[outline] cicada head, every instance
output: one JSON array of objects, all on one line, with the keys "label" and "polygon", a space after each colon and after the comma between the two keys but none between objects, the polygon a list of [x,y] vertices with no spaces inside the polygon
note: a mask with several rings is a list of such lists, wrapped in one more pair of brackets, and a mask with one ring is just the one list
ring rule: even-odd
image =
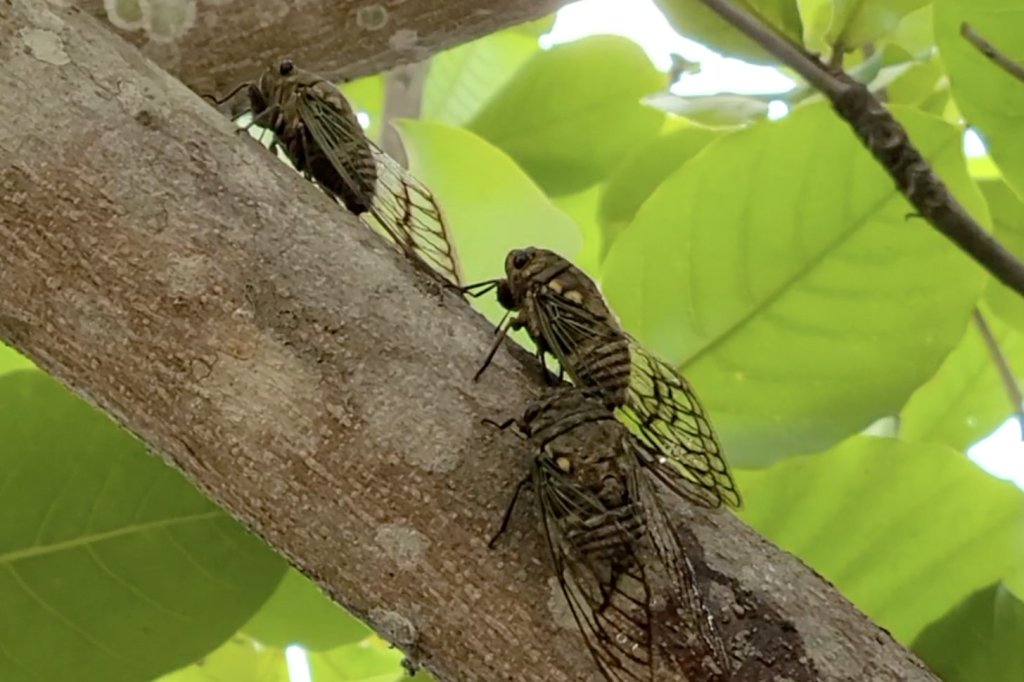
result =
[{"label": "cicada head", "polygon": [[248,93],[254,117],[258,116],[274,104],[280,105],[286,98],[286,91],[290,81],[294,80],[297,74],[297,70],[291,58],[285,57],[271,64],[262,72],[257,80],[250,85]]}]

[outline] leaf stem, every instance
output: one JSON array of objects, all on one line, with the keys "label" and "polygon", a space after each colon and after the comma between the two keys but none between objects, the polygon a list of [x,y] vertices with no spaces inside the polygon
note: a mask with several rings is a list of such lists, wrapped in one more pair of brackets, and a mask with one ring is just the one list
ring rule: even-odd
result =
[{"label": "leaf stem", "polygon": [[1024,439],[1024,394],[1008,361],[992,331],[980,309],[973,310],[973,320],[992,358],[1008,396],[1013,406],[1013,414],[1020,424],[1022,433],[1022,439]]},{"label": "leaf stem", "polygon": [[997,49],[989,42],[974,30],[967,22],[962,22],[961,27],[961,35],[985,56],[1015,78],[1024,82],[1024,66],[1011,59]]}]

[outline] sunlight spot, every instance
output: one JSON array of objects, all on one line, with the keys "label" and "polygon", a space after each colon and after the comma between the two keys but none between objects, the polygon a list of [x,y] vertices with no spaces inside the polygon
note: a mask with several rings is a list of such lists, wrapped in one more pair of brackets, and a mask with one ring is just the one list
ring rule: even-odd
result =
[{"label": "sunlight spot", "polygon": [[364,130],[368,129],[371,123],[371,118],[369,114],[360,110],[356,115],[358,121],[360,125]]},{"label": "sunlight spot", "polygon": [[601,34],[619,35],[631,39],[642,47],[657,68],[667,73],[672,64],[672,54],[677,53],[689,61],[700,63],[700,73],[684,75],[671,89],[675,94],[686,95],[728,93],[783,93],[794,87],[795,82],[774,68],[754,65],[735,59],[725,58],[703,46],[676,33],[652,0],[634,0],[628,3],[617,0],[579,0],[559,10],[556,15],[556,21],[551,31],[540,38],[540,44],[545,49],[558,44],[574,41],[587,36]]},{"label": "sunlight spot", "polygon": [[788,114],[790,110],[788,105],[783,100],[773,100],[769,102],[767,116],[769,120],[777,120],[782,118]]},{"label": "sunlight spot", "polygon": [[1019,421],[1015,418],[1010,418],[991,434],[968,449],[968,456],[978,465],[992,475],[1015,483],[1019,487],[1024,488],[1024,444]]},{"label": "sunlight spot", "polygon": [[312,677],[306,652],[302,647],[295,645],[291,645],[286,648],[285,652],[289,678],[289,682],[311,682]]},{"label": "sunlight spot", "polygon": [[963,138],[965,154],[969,157],[984,157],[987,153],[987,148],[979,134],[972,129],[967,129],[964,134]]}]

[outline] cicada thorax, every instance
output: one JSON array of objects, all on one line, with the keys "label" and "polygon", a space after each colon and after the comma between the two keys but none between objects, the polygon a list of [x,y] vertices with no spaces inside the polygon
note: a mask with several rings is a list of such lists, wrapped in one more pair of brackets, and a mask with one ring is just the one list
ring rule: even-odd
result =
[{"label": "cicada thorax", "polygon": [[520,309],[515,325],[525,327],[540,352],[554,355],[575,385],[600,398],[609,407],[620,407],[627,399],[631,376],[631,357],[629,340],[592,279],[567,260],[550,251],[532,248],[519,250],[527,254],[528,260],[524,267],[517,268],[517,252],[513,251],[505,261],[511,291],[516,293]]},{"label": "cicada thorax", "polygon": [[[293,66],[284,70],[280,64],[268,68],[258,83],[259,97],[267,107],[276,107],[279,111],[272,128],[278,143],[294,167],[319,185],[330,195],[342,201],[348,210],[358,215],[370,210],[376,192],[377,170],[372,149],[349,102],[332,83],[316,75]],[[333,125],[346,131],[346,135],[335,140],[336,149],[326,151],[315,138],[302,115],[303,111],[312,111],[314,116],[331,117]]]}]

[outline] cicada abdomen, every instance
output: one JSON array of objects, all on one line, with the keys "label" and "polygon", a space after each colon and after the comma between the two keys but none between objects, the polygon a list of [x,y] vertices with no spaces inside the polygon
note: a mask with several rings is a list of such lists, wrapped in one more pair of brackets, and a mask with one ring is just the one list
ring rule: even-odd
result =
[{"label": "cicada abdomen", "polygon": [[[645,447],[616,420],[603,404],[575,387],[562,387],[529,406],[523,418],[515,422],[537,450],[527,480],[534,490],[555,574],[588,649],[605,678],[614,682],[666,679],[719,681],[728,679],[730,665],[722,639],[695,580],[692,564],[680,549],[655,488],[632,449]],[[602,437],[581,450],[572,434],[578,427],[602,421]],[[505,528],[516,499],[512,501],[498,534]]]},{"label": "cicada abdomen", "polygon": [[456,251],[441,207],[433,193],[372,142],[365,134],[350,104],[333,83],[313,73],[297,68],[290,59],[284,59],[265,70],[256,81],[238,86],[247,92],[253,118],[250,124],[268,128],[274,135],[273,148],[280,149],[296,169],[355,214],[369,218],[368,222],[388,237],[409,257],[426,266],[452,284],[459,285],[460,272]]},{"label": "cicada abdomen", "polygon": [[[740,498],[717,438],[693,388],[675,369],[652,355],[623,330],[593,280],[567,260],[548,250],[530,247],[511,251],[505,261],[506,278],[467,286],[463,290],[476,296],[496,287],[500,304],[516,314],[506,322],[477,375],[483,372],[500,345],[507,330],[525,328],[536,345],[540,361],[550,353],[577,387],[596,397],[631,423],[654,456],[643,461],[668,485],[693,502],[712,507],[721,505],[740,506]],[[698,488],[685,484],[684,479],[698,483]]]}]

